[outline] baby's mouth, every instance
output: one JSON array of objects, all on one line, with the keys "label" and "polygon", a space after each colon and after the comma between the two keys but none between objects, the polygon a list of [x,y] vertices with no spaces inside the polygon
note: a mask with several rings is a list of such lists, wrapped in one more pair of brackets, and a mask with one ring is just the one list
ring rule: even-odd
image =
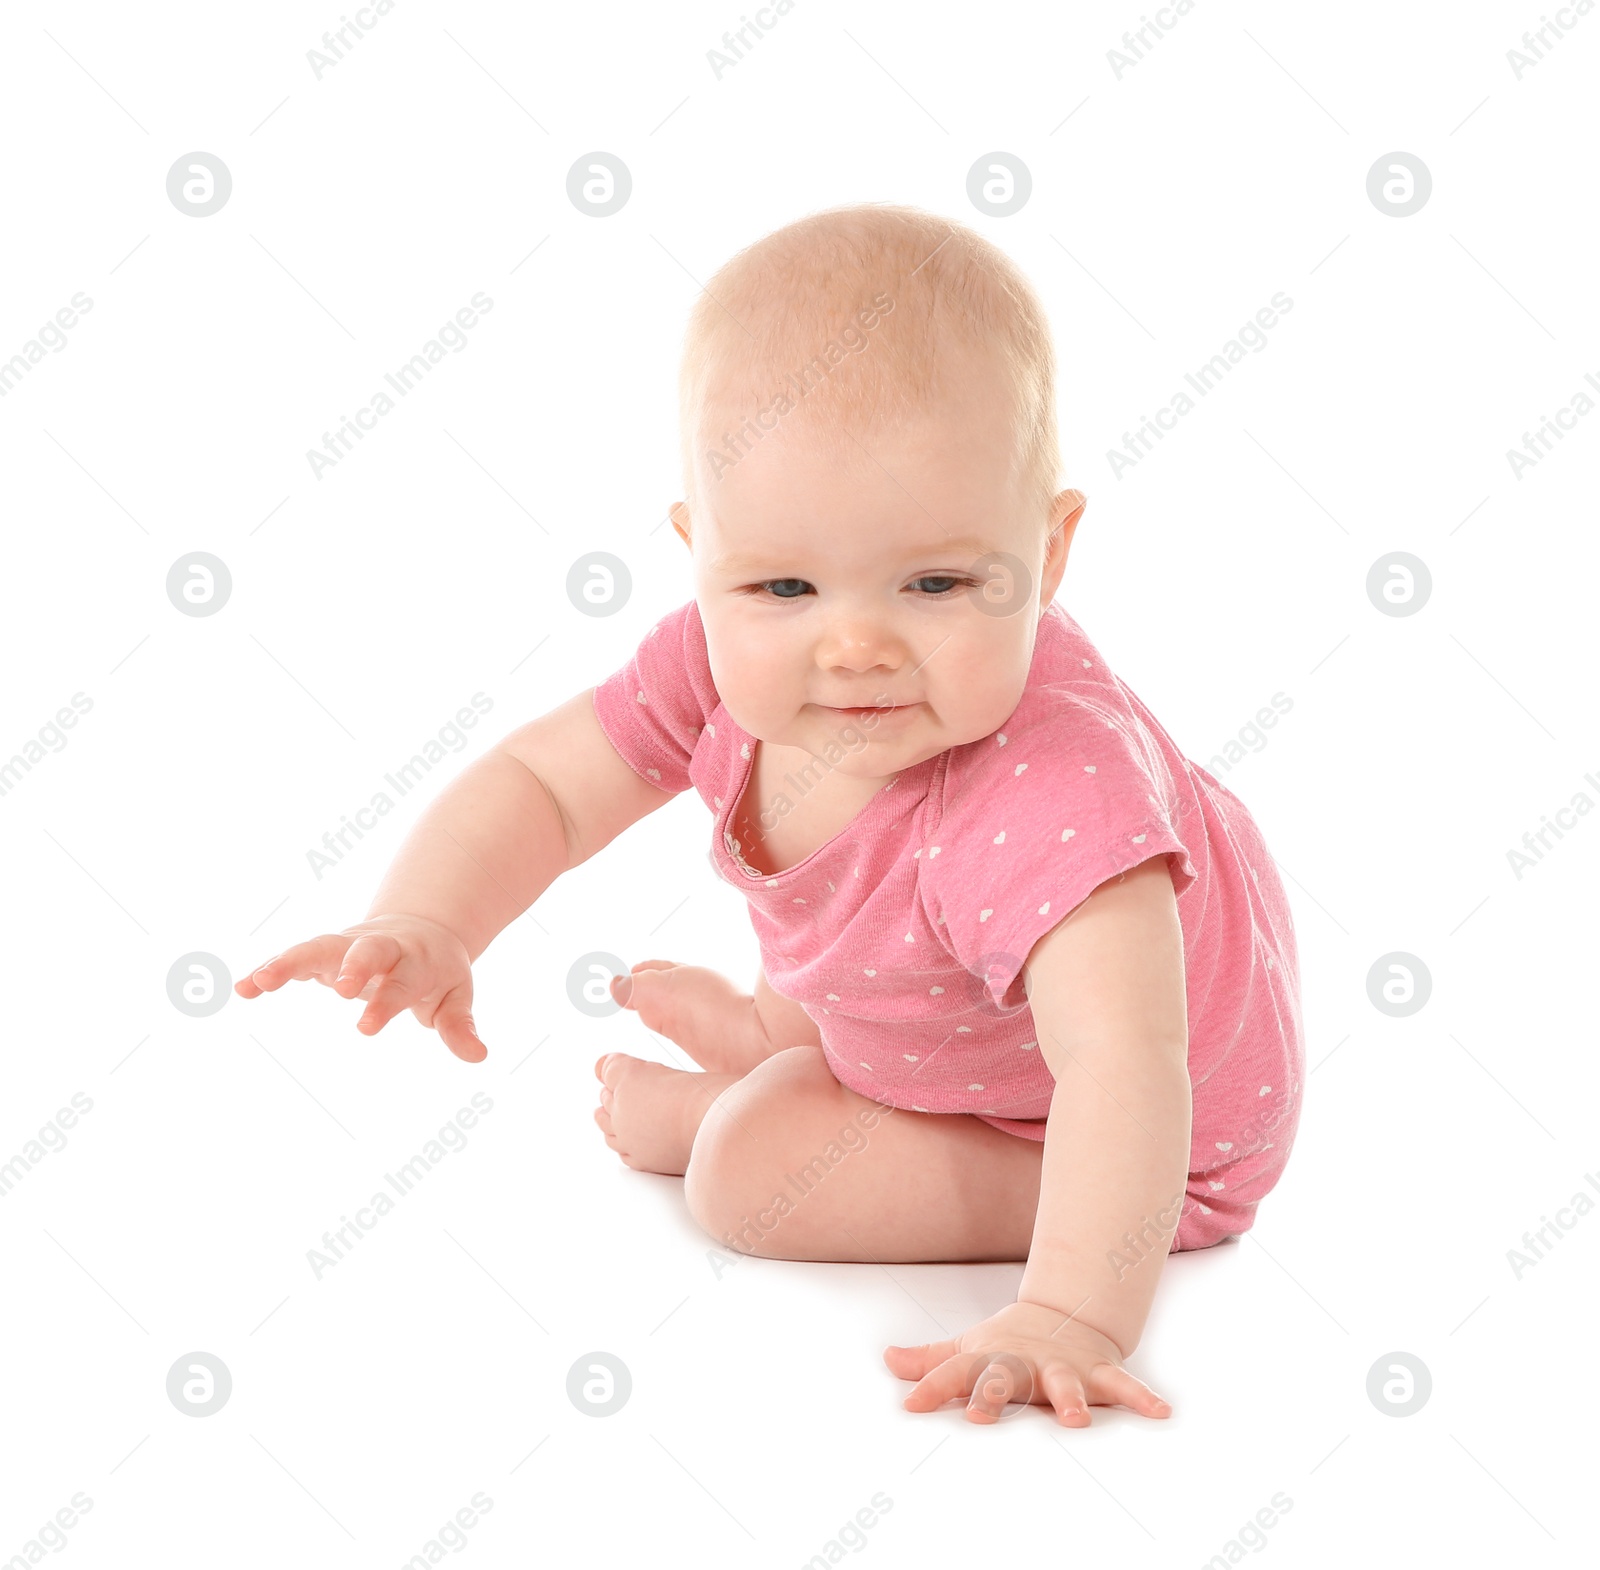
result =
[{"label": "baby's mouth", "polygon": [[817,705],[828,712],[854,716],[863,716],[871,714],[881,715],[903,711],[916,707],[916,703],[881,703],[856,706],[843,706]]}]

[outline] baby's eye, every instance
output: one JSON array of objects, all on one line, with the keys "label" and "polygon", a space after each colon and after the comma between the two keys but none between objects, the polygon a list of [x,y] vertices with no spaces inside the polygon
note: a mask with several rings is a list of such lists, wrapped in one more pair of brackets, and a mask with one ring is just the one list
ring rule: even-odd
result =
[{"label": "baby's eye", "polygon": [[918,587],[930,595],[943,596],[958,587],[971,585],[972,580],[958,575],[925,575],[913,581],[913,587]]},{"label": "baby's eye", "polygon": [[811,586],[807,581],[796,578],[787,578],[775,580],[768,580],[755,586],[759,589],[767,591],[777,598],[788,599],[800,597],[811,590]]}]

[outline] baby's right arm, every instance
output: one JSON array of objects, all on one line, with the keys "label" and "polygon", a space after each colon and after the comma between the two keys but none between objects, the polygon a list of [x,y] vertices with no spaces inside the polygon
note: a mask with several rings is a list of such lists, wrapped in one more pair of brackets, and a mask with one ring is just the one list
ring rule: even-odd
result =
[{"label": "baby's right arm", "polygon": [[671,799],[671,794],[640,778],[617,753],[596,718],[590,689],[512,732],[459,774],[425,810],[396,855],[362,923],[290,947],[235,985],[239,996],[252,999],[291,980],[315,979],[346,996],[369,1000],[357,1028],[371,1035],[407,1006],[465,1061],[481,1061],[487,1053],[471,1022],[471,964],[503,928],[528,908],[559,874],[588,859],[624,829]]}]

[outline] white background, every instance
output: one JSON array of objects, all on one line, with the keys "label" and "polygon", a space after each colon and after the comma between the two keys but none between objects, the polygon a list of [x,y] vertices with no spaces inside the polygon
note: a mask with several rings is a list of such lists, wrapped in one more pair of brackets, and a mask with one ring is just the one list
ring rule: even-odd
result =
[{"label": "white background", "polygon": [[[79,691],[94,707],[0,802],[8,1000],[0,1163],[80,1092],[94,1109],[3,1196],[0,1555],[14,1555],[79,1490],[94,1501],[60,1550],[76,1565],[400,1565],[478,1491],[494,1504],[465,1538],[468,1561],[803,1565],[880,1491],[893,1502],[858,1549],[884,1565],[1028,1553],[1150,1567],[1202,1564],[1279,1491],[1294,1501],[1257,1554],[1326,1566],[1425,1551],[1453,1564],[1572,1563],[1589,1539],[1597,1217],[1583,1217],[1519,1280],[1506,1254],[1597,1173],[1592,814],[1518,879],[1506,853],[1600,773],[1593,679],[1597,413],[1519,480],[1505,453],[1600,373],[1594,282],[1596,14],[1518,78],[1507,59],[1538,7],[1442,4],[1307,10],[1202,0],[1119,79],[1109,61],[1136,5],[796,6],[720,80],[706,59],[738,7],[614,5],[569,11],[402,0],[320,81],[308,61],[338,5],[6,8],[0,359],[83,290],[94,307],[0,403],[4,573],[0,759],[19,751]],[[167,1001],[168,970],[197,950],[242,973],[293,941],[355,922],[423,801],[498,736],[608,674],[690,587],[687,555],[662,518],[677,493],[675,358],[697,283],[754,238],[819,206],[905,201],[970,223],[1008,250],[1042,292],[1058,339],[1065,482],[1088,492],[1063,601],[1189,755],[1205,763],[1280,690],[1294,703],[1265,746],[1222,776],[1255,813],[1285,875],[1299,931],[1311,1075],[1294,1159],[1244,1241],[1171,1261],[1133,1368],[1175,1404],[1167,1423],[1100,1408],[1079,1432],[1035,1406],[981,1428],[959,1406],[908,1415],[880,1349],[955,1334],[1012,1299],[1022,1266],[723,1264],[684,1207],[681,1182],[623,1169],[591,1121],[601,1051],[682,1060],[629,1015],[589,1020],[567,1001],[568,967],[589,951],[710,963],[749,983],[757,956],[744,911],[706,867],[707,815],[691,792],[608,848],[500,937],[475,970],[486,1063],[465,1066],[406,1014],[368,1041],[350,1004],[311,984],[191,1019]],[[495,1109],[346,1259],[317,1280],[306,1254],[479,1089]],[[316,479],[304,455],[479,290],[493,311],[338,467]],[[494,704],[467,744],[319,880],[306,855],[478,691]],[[1105,456],[1279,290],[1295,302],[1267,342],[1120,480]],[[968,168],[997,149],[1029,165],[1034,194],[1015,217],[987,218],[966,199]],[[164,589],[169,567],[196,550],[228,564],[233,595],[214,617],[179,615]],[[1433,979],[1425,1009],[1391,1019],[1368,1001],[1367,971],[1391,950],[1420,957]],[[1433,196],[1413,217],[1389,217],[1367,197],[1367,170],[1397,149],[1428,165]],[[1427,563],[1433,594],[1417,615],[1381,615],[1366,595],[1368,569],[1395,550]],[[614,617],[578,614],[565,575],[592,549],[624,559],[635,589]],[[632,199],[602,220],[568,201],[566,171],[597,148],[629,165]],[[229,1404],[200,1420],[168,1401],[168,1367],[199,1349],[232,1371]],[[226,162],[232,197],[203,220],[168,201],[167,170],[196,149]],[[1430,1369],[1428,1405],[1396,1419],[1367,1398],[1368,1369],[1397,1350]],[[626,1363],[632,1397],[603,1419],[568,1400],[568,1369],[596,1350]]]}]

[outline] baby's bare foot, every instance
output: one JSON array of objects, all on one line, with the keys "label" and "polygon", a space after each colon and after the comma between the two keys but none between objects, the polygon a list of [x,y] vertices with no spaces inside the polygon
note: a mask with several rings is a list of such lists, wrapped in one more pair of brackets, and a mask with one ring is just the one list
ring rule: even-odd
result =
[{"label": "baby's bare foot", "polygon": [[631,1168],[681,1177],[686,1171],[697,1130],[716,1096],[743,1076],[682,1071],[620,1053],[602,1055],[594,1069],[602,1084],[601,1105],[593,1114],[609,1145]]},{"label": "baby's bare foot", "polygon": [[612,993],[624,1006],[637,1012],[648,1029],[675,1042],[697,1063],[710,1072],[741,1076],[774,1052],[752,996],[740,993],[730,981],[710,969],[648,959],[632,967],[630,976],[613,978]]}]

